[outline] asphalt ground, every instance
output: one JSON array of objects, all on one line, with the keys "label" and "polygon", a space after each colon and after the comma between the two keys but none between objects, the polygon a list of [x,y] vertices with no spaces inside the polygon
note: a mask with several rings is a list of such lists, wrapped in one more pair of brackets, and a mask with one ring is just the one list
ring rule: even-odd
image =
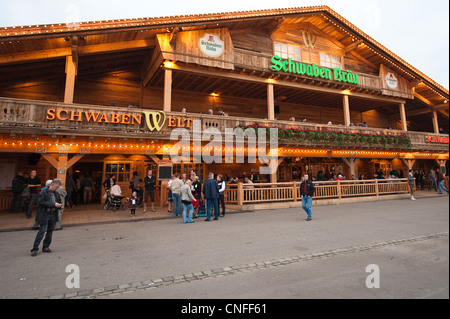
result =
[{"label": "asphalt ground", "polygon": [[[0,299],[25,298],[119,298],[231,299],[263,298],[274,299],[315,298],[449,298],[448,232],[449,224],[449,196],[441,196],[413,201],[407,199],[313,207],[313,221],[306,221],[306,214],[300,209],[283,209],[229,214],[218,221],[205,222],[201,217],[192,224],[183,224],[181,218],[108,224],[67,227],[53,234],[52,253],[46,254],[40,251],[37,257],[31,257],[29,252],[37,232],[30,230],[0,233]],[[367,288],[366,280],[371,273],[366,271],[367,265],[377,265],[379,269],[380,288]],[[68,265],[76,265],[79,270],[80,288],[66,287],[66,279],[74,273],[66,271]]]}]

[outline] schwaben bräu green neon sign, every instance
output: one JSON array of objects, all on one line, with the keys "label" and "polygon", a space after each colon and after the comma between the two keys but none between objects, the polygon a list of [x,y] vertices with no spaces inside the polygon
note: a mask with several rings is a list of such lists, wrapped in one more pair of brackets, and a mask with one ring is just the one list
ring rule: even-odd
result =
[{"label": "schwaben br\u00e4u green neon sign", "polygon": [[324,79],[355,84],[359,84],[359,76],[350,70],[344,71],[338,68],[331,69],[324,67],[320,67],[315,64],[306,64],[299,62],[294,62],[291,58],[287,59],[284,59],[276,55],[271,58],[272,66],[271,64],[270,69],[276,72],[281,71],[292,73],[300,75],[305,75]]}]

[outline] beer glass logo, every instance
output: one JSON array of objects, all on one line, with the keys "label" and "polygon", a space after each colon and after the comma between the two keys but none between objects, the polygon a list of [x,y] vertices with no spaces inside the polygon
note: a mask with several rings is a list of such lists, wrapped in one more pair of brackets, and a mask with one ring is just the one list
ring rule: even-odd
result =
[{"label": "beer glass logo", "polygon": [[154,131],[155,129],[159,132],[163,127],[166,121],[166,116],[165,112],[161,111],[157,112],[152,112],[144,111],[145,118],[147,126],[150,130],[150,131]]}]

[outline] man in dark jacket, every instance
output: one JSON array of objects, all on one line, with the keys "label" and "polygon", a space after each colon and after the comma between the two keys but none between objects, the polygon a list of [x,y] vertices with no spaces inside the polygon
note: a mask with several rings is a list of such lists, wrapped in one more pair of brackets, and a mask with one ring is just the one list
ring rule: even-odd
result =
[{"label": "man in dark jacket", "polygon": [[218,220],[219,218],[218,200],[219,196],[219,189],[218,184],[214,178],[214,173],[209,173],[208,180],[205,181],[203,187],[203,194],[205,195],[207,212],[207,217],[204,221],[210,221],[211,219],[211,206],[213,203],[214,207],[214,213],[215,217],[214,220]]},{"label": "man in dark jacket", "polygon": [[31,256],[37,256],[38,248],[45,234],[45,238],[43,244],[43,252],[50,253],[51,251],[49,247],[52,241],[52,235],[56,224],[58,220],[58,209],[62,207],[62,202],[59,194],[57,190],[61,185],[61,181],[57,179],[53,180],[48,188],[40,192],[37,198],[37,221],[40,227],[31,250]]},{"label": "man in dark jacket", "polygon": [[12,181],[12,187],[13,197],[10,208],[10,213],[12,213],[20,211],[20,209],[22,201],[21,195],[24,189],[25,182],[26,180],[23,176],[23,172],[19,170],[16,176]]},{"label": "man in dark jacket", "polygon": [[302,198],[302,207],[308,215],[307,220],[308,221],[312,220],[312,198],[314,194],[315,190],[314,184],[309,179],[309,175],[305,173],[303,182],[300,185],[300,194]]},{"label": "man in dark jacket", "polygon": [[151,199],[151,203],[152,207],[151,209],[154,213],[155,211],[154,207],[155,197],[155,191],[156,179],[152,174],[152,170],[148,170],[148,174],[147,175],[144,179],[145,189],[143,206],[144,204],[144,209],[143,213],[147,212],[146,211],[146,205],[147,203],[149,195]]}]

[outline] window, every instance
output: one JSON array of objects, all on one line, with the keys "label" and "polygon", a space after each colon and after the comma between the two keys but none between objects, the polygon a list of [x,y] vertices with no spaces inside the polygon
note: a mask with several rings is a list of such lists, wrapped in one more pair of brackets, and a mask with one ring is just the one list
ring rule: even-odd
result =
[{"label": "window", "polygon": [[342,67],[341,57],[336,55],[328,54],[321,52],[320,53],[320,65],[327,67],[333,68],[337,68],[341,69]]},{"label": "window", "polygon": [[301,50],[299,46],[283,43],[278,42],[274,42],[274,54],[281,57],[281,58],[286,59],[290,58],[295,61],[301,61]]},{"label": "window", "polygon": [[119,182],[126,182],[130,181],[131,167],[132,166],[128,163],[107,163],[105,167],[105,175],[110,175],[108,176],[115,175],[116,177],[116,181]]}]

